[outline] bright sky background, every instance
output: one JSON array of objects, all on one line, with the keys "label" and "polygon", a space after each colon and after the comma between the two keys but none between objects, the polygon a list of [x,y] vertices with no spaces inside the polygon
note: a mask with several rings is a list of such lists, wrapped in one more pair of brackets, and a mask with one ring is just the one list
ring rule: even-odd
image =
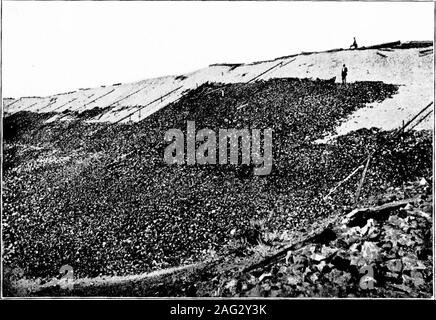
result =
[{"label": "bright sky background", "polygon": [[220,62],[252,62],[305,51],[316,51],[350,46],[355,35],[360,46],[399,40],[433,40],[433,3],[395,3],[259,2],[101,2],[97,1],[57,2],[21,2],[3,1],[2,42],[3,97],[42,96],[83,88],[122,82],[130,82],[158,76],[186,73]]}]

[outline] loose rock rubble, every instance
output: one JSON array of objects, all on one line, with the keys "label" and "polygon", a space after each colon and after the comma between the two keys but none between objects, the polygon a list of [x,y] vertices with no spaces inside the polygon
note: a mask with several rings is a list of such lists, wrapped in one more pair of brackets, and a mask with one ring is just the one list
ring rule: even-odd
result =
[{"label": "loose rock rubble", "polygon": [[[305,232],[313,222],[329,216],[334,212],[348,212],[354,202],[354,194],[359,177],[352,178],[325,202],[323,198],[331,188],[353,170],[362,158],[375,149],[382,149],[373,158],[360,199],[375,197],[383,190],[391,190],[388,201],[409,197],[416,185],[406,186],[407,181],[424,178],[431,184],[432,138],[428,132],[410,132],[403,135],[401,141],[391,141],[392,132],[363,129],[338,138],[333,144],[317,144],[311,143],[333,130],[348,114],[368,103],[388,98],[396,92],[397,87],[379,82],[359,82],[344,86],[320,80],[296,79],[275,79],[247,84],[205,84],[189,93],[177,103],[172,104],[139,123],[111,125],[86,123],[80,119],[62,122],[44,123],[52,114],[17,113],[5,119],[5,153],[3,206],[4,262],[12,267],[21,267],[26,277],[50,278],[59,274],[59,269],[66,264],[73,266],[75,276],[122,275],[134,274],[203,260],[213,254],[227,255],[229,243],[236,237],[250,233],[250,222],[265,219],[264,228],[270,232]],[[215,165],[170,166],[163,162],[165,131],[176,127],[185,131],[187,120],[196,122],[197,129],[242,128],[272,128],[274,133],[274,157],[273,170],[269,176],[255,177],[250,166]],[[314,283],[319,283],[322,270],[331,268],[331,261],[324,258],[330,248],[320,246],[295,256],[300,267],[295,275],[289,273],[291,284],[306,275]],[[366,260],[376,259],[385,253],[376,249],[369,238],[354,249],[359,252],[365,247]],[[357,277],[347,271],[333,268],[327,277],[346,283],[349,276]],[[343,253],[350,248],[338,246],[333,261],[339,264],[351,258]],[[382,229],[376,220],[367,225],[367,234],[391,232]],[[419,270],[408,270],[402,275],[415,279]],[[276,276],[271,270],[272,276],[264,277],[262,283]],[[276,286],[269,282],[272,292]],[[349,230],[349,238],[356,236]],[[377,198],[379,204],[386,200]]]},{"label": "loose rock rubble", "polygon": [[[362,214],[359,218],[359,225],[356,225],[356,213],[363,213],[356,210],[344,216],[340,216],[334,224],[328,226],[335,234],[336,238],[326,243],[312,242],[295,251],[290,251],[281,261],[239,276],[228,281],[224,280],[222,294],[226,296],[305,297],[432,297],[432,238],[431,234],[432,222],[432,198],[429,185],[422,186],[418,181],[405,185],[414,190],[414,199],[401,208],[386,213],[378,212],[374,213],[371,218]],[[377,200],[385,201],[392,197],[389,193]],[[376,202],[366,203],[366,206],[376,206]],[[401,191],[394,195],[401,197]]]}]

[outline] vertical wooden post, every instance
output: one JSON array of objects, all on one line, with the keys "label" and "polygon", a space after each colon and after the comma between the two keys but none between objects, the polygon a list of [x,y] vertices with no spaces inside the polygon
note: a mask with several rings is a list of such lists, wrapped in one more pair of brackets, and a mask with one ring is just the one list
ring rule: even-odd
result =
[{"label": "vertical wooden post", "polygon": [[355,203],[356,205],[359,199],[360,195],[360,194],[365,178],[367,170],[368,169],[371,157],[371,155],[369,155],[363,171],[361,179],[356,193]]}]

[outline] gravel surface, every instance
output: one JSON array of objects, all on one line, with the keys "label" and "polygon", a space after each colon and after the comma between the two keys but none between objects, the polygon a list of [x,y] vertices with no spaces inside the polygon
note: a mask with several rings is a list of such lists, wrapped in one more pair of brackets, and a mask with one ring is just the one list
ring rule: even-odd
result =
[{"label": "gravel surface", "polygon": [[[315,140],[330,132],[351,113],[371,102],[383,100],[395,94],[397,87],[379,82],[358,82],[345,86],[323,81],[312,81],[305,79],[276,79],[248,84],[229,84],[212,93],[203,94],[221,85],[208,83],[192,91],[180,101],[161,110],[141,122],[127,125],[88,124],[79,119],[73,122],[42,124],[51,114],[18,113],[5,119],[5,146],[3,206],[4,260],[7,265],[21,267],[27,277],[49,277],[58,275],[61,265],[72,265],[76,276],[121,275],[134,274],[193,262],[208,256],[213,252],[224,254],[234,228],[238,234],[245,234],[254,220],[265,219],[265,230],[303,230],[313,221],[328,216],[331,212],[351,205],[359,176],[351,180],[327,201],[321,199],[326,193],[353,170],[365,154],[390,140],[390,132],[380,132],[376,129],[362,129],[339,138],[332,144],[312,144]],[[166,129],[179,128],[185,131],[187,120],[196,121],[196,128],[273,128],[274,160],[271,175],[254,177],[251,166],[216,165],[170,166],[163,162],[163,153],[167,144],[163,139]],[[430,134],[413,132],[405,135],[401,143],[388,142],[373,160],[361,197],[370,197],[388,186],[400,187],[404,182],[431,175],[432,140]]]}]

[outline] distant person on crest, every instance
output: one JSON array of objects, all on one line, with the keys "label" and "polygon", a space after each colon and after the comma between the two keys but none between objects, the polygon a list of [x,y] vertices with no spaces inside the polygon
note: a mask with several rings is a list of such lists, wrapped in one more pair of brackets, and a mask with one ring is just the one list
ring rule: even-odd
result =
[{"label": "distant person on crest", "polygon": [[342,76],[342,84],[344,84],[345,86],[346,82],[346,79],[348,70],[345,64],[344,63],[341,74]]},{"label": "distant person on crest", "polygon": [[355,36],[354,38],[353,43],[350,47],[350,49],[357,49],[358,47]]}]

